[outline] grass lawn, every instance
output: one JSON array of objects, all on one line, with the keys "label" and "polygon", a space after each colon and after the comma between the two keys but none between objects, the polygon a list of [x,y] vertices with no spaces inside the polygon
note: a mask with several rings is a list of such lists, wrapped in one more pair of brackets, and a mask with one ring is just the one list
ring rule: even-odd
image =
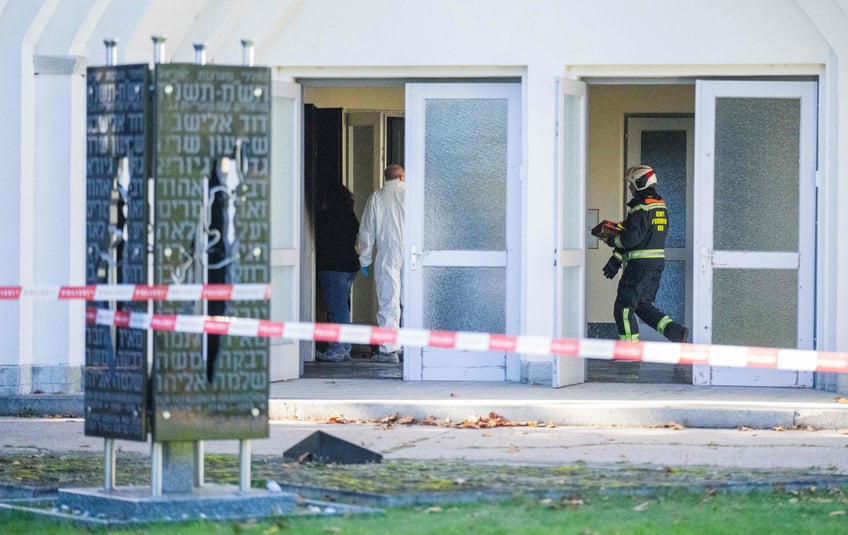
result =
[{"label": "grass lawn", "polygon": [[[289,516],[257,521],[193,521],[173,524],[91,527],[0,509],[0,535],[106,532],[209,535],[234,533],[257,534],[400,534],[404,535],[551,534],[679,534],[848,534],[848,485],[844,476],[832,473],[720,470],[709,468],[635,468],[593,467],[580,464],[557,466],[528,466],[481,464],[458,461],[389,461],[377,464],[351,465],[327,465],[291,463],[278,456],[256,456],[253,460],[253,487],[263,489],[267,480],[321,491],[307,499],[348,501],[332,494],[329,489],[387,497],[424,496],[417,501],[358,502],[383,509],[384,513],[341,516]],[[0,455],[0,484],[46,489],[101,486],[103,480],[102,459],[96,454],[35,454]],[[118,461],[118,486],[149,484],[149,460],[145,455],[123,454]],[[205,470],[209,482],[237,484],[237,455],[208,455]],[[460,494],[473,495],[475,503],[450,504]],[[388,507],[379,503],[425,503],[429,505]]]},{"label": "grass lawn", "polygon": [[[108,532],[205,535],[226,534],[363,534],[443,535],[452,534],[638,534],[820,534],[848,534],[848,489],[812,490],[801,492],[700,493],[671,491],[652,496],[575,496],[553,500],[534,500],[519,498],[506,502],[390,508],[383,514],[328,517],[287,517],[258,521],[198,521],[175,524],[140,525],[112,529]],[[18,512],[1,514],[0,521],[4,535],[107,532],[107,530],[42,519]]]}]

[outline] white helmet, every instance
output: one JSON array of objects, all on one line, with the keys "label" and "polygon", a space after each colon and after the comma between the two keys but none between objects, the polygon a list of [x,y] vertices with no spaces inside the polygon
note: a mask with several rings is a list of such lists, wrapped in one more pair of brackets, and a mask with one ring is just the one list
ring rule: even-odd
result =
[{"label": "white helmet", "polygon": [[636,191],[640,191],[657,184],[657,178],[655,172],[651,167],[643,165],[638,165],[629,168],[625,174],[625,180],[632,184]]}]

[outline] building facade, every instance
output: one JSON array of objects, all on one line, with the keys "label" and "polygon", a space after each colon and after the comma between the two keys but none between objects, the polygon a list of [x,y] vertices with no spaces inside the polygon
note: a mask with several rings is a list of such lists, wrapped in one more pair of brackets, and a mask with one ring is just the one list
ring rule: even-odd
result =
[{"label": "building facade", "polygon": [[[195,62],[195,43],[204,43],[209,63],[240,64],[245,59],[240,40],[253,41],[256,63],[273,69],[272,320],[315,321],[313,204],[327,176],[343,181],[354,193],[359,210],[389,161],[402,161],[407,173],[406,260],[404,271],[404,327],[578,338],[611,338],[615,286],[600,274],[610,252],[587,235],[593,221],[622,218],[626,194],[620,177],[629,165],[648,162],[658,170],[660,192],[668,199],[675,229],[668,242],[668,269],[659,301],[692,329],[692,342],[848,351],[848,330],[839,328],[848,314],[848,241],[840,208],[848,195],[848,115],[848,4],[848,0],[757,0],[700,2],[599,0],[595,2],[529,1],[311,0],[167,1],[159,0],[0,0],[0,68],[6,75],[0,105],[4,197],[1,284],[31,286],[85,283],[86,67],[105,64],[103,39],[118,39],[118,64],[152,63],[151,35],[167,37],[163,62]],[[83,302],[0,301],[0,394],[79,391],[84,357]],[[598,371],[581,360],[523,355],[406,348],[403,367],[405,380],[543,381],[559,386],[581,382]],[[782,385],[848,391],[848,379],[841,375],[695,368],[683,379],[698,384]],[[277,340],[272,343],[272,368],[275,379],[296,378],[313,355],[313,344]],[[374,307],[369,281],[359,279],[354,291],[354,322],[368,323]]]}]

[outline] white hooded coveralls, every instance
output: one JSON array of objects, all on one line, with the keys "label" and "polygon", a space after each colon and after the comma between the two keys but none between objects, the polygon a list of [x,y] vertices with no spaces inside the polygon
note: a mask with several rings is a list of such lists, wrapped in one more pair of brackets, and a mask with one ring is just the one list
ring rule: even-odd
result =
[{"label": "white hooded coveralls", "polygon": [[[370,195],[366,202],[360,222],[358,245],[360,265],[364,267],[373,265],[372,270],[374,275],[378,303],[377,322],[380,327],[399,328],[401,316],[401,290],[403,259],[403,244],[405,184],[401,179],[388,180],[383,187]],[[401,350],[400,345],[381,345],[379,350],[385,354]],[[372,260],[375,246],[376,246],[376,258]]]}]

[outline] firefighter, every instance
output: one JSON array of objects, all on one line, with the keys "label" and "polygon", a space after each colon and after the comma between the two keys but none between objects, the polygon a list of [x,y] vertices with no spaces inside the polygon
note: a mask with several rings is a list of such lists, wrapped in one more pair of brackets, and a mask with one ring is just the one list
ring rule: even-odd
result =
[{"label": "firefighter", "polygon": [[668,229],[668,215],[665,202],[656,190],[657,177],[652,167],[639,165],[627,169],[624,178],[628,183],[632,198],[627,204],[627,214],[625,220],[619,224],[620,233],[607,239],[606,243],[613,248],[613,254],[603,268],[603,275],[609,279],[613,279],[623,264],[624,268],[618,287],[614,308],[614,316],[620,340],[635,342],[639,340],[639,329],[637,317],[673,342],[687,342],[689,329],[684,325],[674,321],[655,306],[654,302],[665,264],[664,246]]}]

